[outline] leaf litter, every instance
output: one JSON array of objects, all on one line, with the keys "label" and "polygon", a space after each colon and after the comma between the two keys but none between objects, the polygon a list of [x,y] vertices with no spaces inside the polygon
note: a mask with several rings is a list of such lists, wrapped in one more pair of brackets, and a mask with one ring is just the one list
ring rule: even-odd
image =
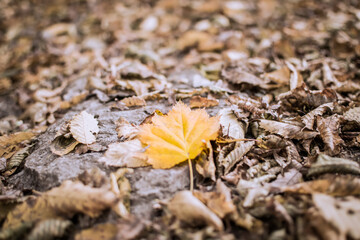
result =
[{"label": "leaf litter", "polygon": [[[21,2],[1,1],[0,6],[3,22],[0,26],[0,118],[1,197],[2,221],[1,239],[49,239],[53,238],[98,239],[329,239],[360,238],[355,224],[359,217],[359,163],[360,129],[359,106],[360,6],[356,1],[292,1],[282,2],[275,0],[239,1],[110,1],[83,1],[71,4],[59,0],[39,6]],[[38,139],[48,129],[53,135],[49,153],[63,157],[104,152],[97,162],[107,167],[107,177],[94,170],[42,192],[31,189],[18,189],[7,182],[12,176],[23,173],[27,157],[39,149]],[[182,189],[166,201],[160,200],[149,220],[140,219],[131,212],[132,182],[128,179],[137,169],[182,167],[187,159],[191,168],[194,162],[193,192]],[[89,99],[97,99],[108,112],[117,116],[114,122],[99,121],[84,108]],[[63,124],[56,134],[52,128],[69,110],[79,113]],[[147,116],[136,122],[121,113],[143,109]],[[109,123],[113,125],[113,139],[103,145],[102,132]]]}]

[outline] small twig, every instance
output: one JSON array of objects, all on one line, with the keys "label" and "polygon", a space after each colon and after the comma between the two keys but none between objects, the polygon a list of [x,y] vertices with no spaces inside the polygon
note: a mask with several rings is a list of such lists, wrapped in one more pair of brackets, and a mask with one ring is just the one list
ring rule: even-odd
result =
[{"label": "small twig", "polygon": [[220,143],[229,143],[241,141],[260,141],[256,139],[229,139],[227,140],[218,140],[215,142]]},{"label": "small twig", "polygon": [[192,163],[189,157],[188,160],[189,167],[190,177],[190,191],[193,192],[194,186],[194,178],[193,174]]}]

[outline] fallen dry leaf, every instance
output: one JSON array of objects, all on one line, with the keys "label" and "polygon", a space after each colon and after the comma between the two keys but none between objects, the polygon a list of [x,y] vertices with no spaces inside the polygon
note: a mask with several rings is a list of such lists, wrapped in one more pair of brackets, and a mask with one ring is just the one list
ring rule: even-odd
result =
[{"label": "fallen dry leaf", "polygon": [[275,82],[282,85],[288,85],[289,83],[290,75],[290,71],[288,67],[285,66],[279,69],[265,74],[265,78],[266,77]]},{"label": "fallen dry leaf", "polygon": [[313,138],[318,135],[318,133],[314,131],[306,130],[303,129],[303,127],[283,122],[280,122],[272,120],[261,119],[260,121],[259,119],[259,126],[268,132],[281,135],[283,137],[293,139],[306,139]]},{"label": "fallen dry leaf", "polygon": [[355,161],[343,158],[330,157],[330,156],[323,154],[319,154],[317,158],[315,163],[312,164],[308,172],[308,176],[316,176],[321,175],[327,173],[338,173],[345,174],[349,173],[350,174],[359,175],[360,173],[360,169],[359,164]]},{"label": "fallen dry leaf", "polygon": [[200,226],[206,224],[208,224],[218,230],[222,231],[224,227],[221,219],[189,191],[181,191],[176,193],[172,199],[168,203],[168,207],[171,213],[181,220],[185,222],[190,225]]},{"label": "fallen dry leaf", "polygon": [[204,143],[217,137],[219,128],[219,122],[217,117],[210,118],[204,109],[192,111],[184,103],[178,102],[166,116],[154,116],[152,119],[153,124],[145,124],[140,127],[139,138],[143,143],[149,146],[145,153],[149,158],[148,162],[155,168],[169,168],[188,159],[194,159],[203,149]]},{"label": "fallen dry leaf", "polygon": [[128,97],[121,100],[120,102],[124,104],[127,107],[132,107],[136,106],[137,107],[142,106],[146,106],[146,101],[141,97],[135,96],[131,96],[133,97]]},{"label": "fallen dry leaf", "polygon": [[97,217],[103,210],[112,206],[116,203],[117,199],[116,195],[111,191],[105,188],[95,188],[85,185],[80,182],[73,182],[68,180],[63,182],[60,186],[52,189],[46,192],[37,198],[31,198],[19,205],[12,211],[8,215],[4,223],[3,227],[7,228],[16,226],[24,222],[34,222],[42,220],[57,218],[60,216],[66,217],[70,217],[77,213],[83,213],[91,217]]},{"label": "fallen dry leaf", "polygon": [[354,239],[360,239],[360,228],[358,227],[358,223],[360,220],[360,200],[351,196],[346,198],[342,200],[323,194],[317,194],[319,193],[313,195],[313,200],[315,205],[319,210],[323,218],[337,229],[339,233],[338,239],[346,239],[346,235]]},{"label": "fallen dry leaf", "polygon": [[116,126],[116,130],[118,134],[118,138],[121,140],[129,140],[133,139],[137,136],[138,132],[138,127],[128,122],[125,118],[121,117],[115,122]]},{"label": "fallen dry leaf", "polygon": [[125,142],[113,143],[108,146],[108,150],[105,153],[104,157],[100,158],[99,161],[104,163],[107,165],[117,167],[139,167],[148,166],[147,157],[144,153],[144,149],[141,143],[138,139],[133,139]]},{"label": "fallen dry leaf", "polygon": [[190,100],[190,108],[206,108],[216,106],[220,103],[219,102],[217,99],[211,98],[206,98],[199,96],[193,96]]},{"label": "fallen dry leaf", "polygon": [[243,139],[245,138],[245,134],[247,130],[247,124],[241,121],[235,116],[234,111],[230,108],[225,108],[221,110],[218,113],[220,117],[220,123],[222,131],[223,136],[227,136],[231,137],[235,139]]},{"label": "fallen dry leaf", "polygon": [[308,194],[317,193],[322,193],[333,196],[339,196],[360,195],[360,180],[353,176],[349,176],[333,175],[324,179],[319,179],[296,184],[291,186],[283,186],[281,189],[282,191],[290,193]]},{"label": "fallen dry leaf", "polygon": [[85,144],[91,144],[95,142],[97,138],[93,135],[98,133],[99,131],[98,125],[98,121],[90,114],[85,111],[80,112],[82,113],[76,115],[70,122],[70,131],[73,137],[79,142]]},{"label": "fallen dry leaf", "polygon": [[93,228],[84,229],[79,232],[75,235],[75,240],[96,240],[100,239],[107,240],[111,240],[115,238],[118,231],[117,224],[111,223],[106,223],[102,224],[98,224],[92,227]]}]

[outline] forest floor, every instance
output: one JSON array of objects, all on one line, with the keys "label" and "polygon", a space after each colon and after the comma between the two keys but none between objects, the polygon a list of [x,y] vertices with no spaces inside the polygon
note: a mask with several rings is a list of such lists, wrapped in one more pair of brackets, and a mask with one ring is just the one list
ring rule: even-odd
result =
[{"label": "forest floor", "polygon": [[241,0],[237,1],[217,0],[143,0],[104,1],[90,0],[19,1],[1,0],[0,5],[0,203],[0,239],[222,239],[360,239],[360,150],[360,4],[358,0],[291,0]]}]

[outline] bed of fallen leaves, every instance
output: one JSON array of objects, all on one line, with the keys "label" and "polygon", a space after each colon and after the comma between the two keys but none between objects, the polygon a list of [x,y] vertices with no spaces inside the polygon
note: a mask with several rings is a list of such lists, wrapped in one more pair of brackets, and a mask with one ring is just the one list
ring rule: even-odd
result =
[{"label": "bed of fallen leaves", "polygon": [[[291,1],[269,0],[246,1],[190,0],[103,1],[89,0],[20,1],[2,0],[0,6],[0,164],[1,177],[0,216],[2,226],[0,239],[310,239],[360,239],[360,178],[360,3],[356,0],[295,0]],[[8,177],[19,172],[36,143],[36,138],[70,109],[89,98],[97,98],[100,102],[110,104],[111,111],[122,111],[156,102],[170,107],[181,101],[187,105],[180,112],[178,104],[169,114],[155,111],[139,126],[131,123],[131,119],[120,118],[116,124],[119,141],[108,146],[96,144],[96,135],[99,131],[98,122],[94,116],[84,111],[63,125],[50,145],[53,154],[64,155],[72,151],[79,153],[94,151],[104,152],[101,162],[119,169],[106,177],[95,170],[84,173],[75,180],[69,180],[46,192],[20,191],[6,183]],[[150,165],[159,168],[168,168],[187,159],[194,161],[195,191],[180,191],[171,199],[160,203],[150,221],[138,219],[129,212],[131,186],[125,175],[133,172],[132,168]],[[113,219],[107,222],[95,220],[88,226],[81,226],[77,220],[79,215],[99,220],[105,210],[113,212]],[[203,111],[189,108],[204,108],[214,115],[210,120]]]}]

